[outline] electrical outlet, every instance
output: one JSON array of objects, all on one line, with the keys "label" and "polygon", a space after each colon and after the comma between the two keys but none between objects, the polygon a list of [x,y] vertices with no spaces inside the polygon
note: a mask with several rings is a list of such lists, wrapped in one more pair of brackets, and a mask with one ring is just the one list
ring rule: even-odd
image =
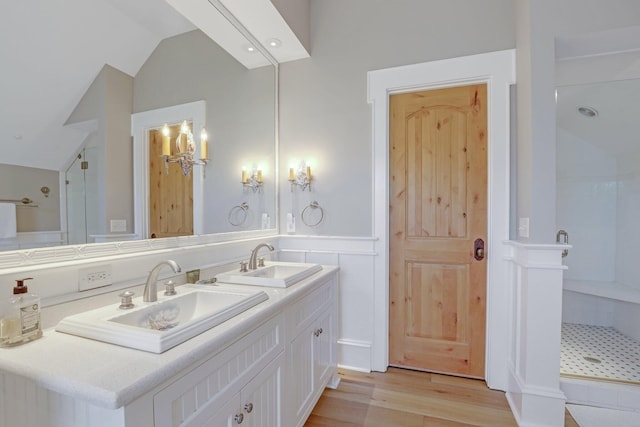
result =
[{"label": "electrical outlet", "polygon": [[108,286],[112,284],[112,271],[110,265],[100,265],[79,270],[78,290],[83,291]]}]

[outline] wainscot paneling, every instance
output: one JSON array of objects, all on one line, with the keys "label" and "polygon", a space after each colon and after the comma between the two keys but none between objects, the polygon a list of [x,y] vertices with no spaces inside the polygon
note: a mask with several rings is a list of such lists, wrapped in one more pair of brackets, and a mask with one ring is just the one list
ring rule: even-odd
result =
[{"label": "wainscot paneling", "polygon": [[336,265],[340,267],[339,277],[338,366],[347,369],[368,372],[372,370],[372,358],[374,290],[373,272],[375,258],[379,255],[373,250],[376,238],[348,237],[295,236],[280,236],[278,260],[284,261],[318,263],[328,265]]}]

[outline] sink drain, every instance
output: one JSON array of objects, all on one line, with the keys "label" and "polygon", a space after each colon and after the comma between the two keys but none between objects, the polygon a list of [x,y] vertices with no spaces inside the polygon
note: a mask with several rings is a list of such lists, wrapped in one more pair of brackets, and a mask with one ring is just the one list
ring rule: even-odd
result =
[{"label": "sink drain", "polygon": [[602,363],[601,360],[598,359],[593,357],[585,356],[584,355],[584,360],[589,361],[587,362],[598,364]]}]

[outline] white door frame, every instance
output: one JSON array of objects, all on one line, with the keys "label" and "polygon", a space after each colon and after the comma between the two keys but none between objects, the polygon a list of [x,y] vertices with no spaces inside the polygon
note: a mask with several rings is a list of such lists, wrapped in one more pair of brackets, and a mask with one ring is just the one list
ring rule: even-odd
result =
[{"label": "white door frame", "polygon": [[506,390],[508,385],[508,365],[511,337],[509,323],[511,308],[509,303],[508,264],[504,259],[503,243],[509,239],[509,169],[510,85],[515,84],[515,50],[507,50],[368,72],[368,100],[372,104],[373,166],[374,173],[373,198],[373,235],[377,238],[375,251],[379,254],[374,263],[374,314],[372,356],[372,370],[384,371],[388,368],[389,342],[389,174],[389,109],[389,94],[487,82],[488,96],[488,211],[487,282],[487,329],[485,375],[487,383],[491,388]]},{"label": "white door frame", "polygon": [[[149,130],[161,128],[166,122],[170,125],[180,124],[184,120],[191,121],[194,133],[205,126],[206,102],[202,100],[174,106],[132,114],[131,129],[133,140],[134,197],[134,232],[142,239],[149,239],[149,142],[148,138]],[[196,166],[191,172],[193,176],[193,228],[194,235],[203,234],[203,187],[204,167]]]}]

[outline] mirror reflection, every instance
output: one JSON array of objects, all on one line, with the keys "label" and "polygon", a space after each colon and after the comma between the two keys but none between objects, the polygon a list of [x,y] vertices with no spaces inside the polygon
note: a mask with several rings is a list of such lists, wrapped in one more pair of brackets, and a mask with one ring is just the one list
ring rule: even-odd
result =
[{"label": "mirror reflection", "polygon": [[[200,134],[199,126],[205,126],[209,134],[209,161],[206,167],[195,166],[186,179],[194,179],[193,191],[184,199],[193,202],[193,234],[269,229],[275,214],[275,67],[268,65],[248,69],[166,3],[154,1],[97,0],[91,3],[69,0],[52,4],[43,0],[7,4],[12,22],[1,30],[0,51],[11,65],[3,82],[1,139],[5,153],[0,161],[0,203],[15,205],[15,230],[0,236],[0,250],[45,246],[149,238],[149,192],[151,163],[163,161],[151,154],[150,132],[160,129],[165,123],[176,124],[186,120],[193,126],[194,135]],[[180,114],[157,123],[144,123],[145,137],[138,141],[133,138],[132,116],[188,104],[203,102],[204,114],[199,124],[189,115]],[[260,168],[265,183],[259,192],[246,191],[241,182],[242,167]],[[248,206],[246,220],[239,224],[229,219],[237,206]],[[143,174],[143,191],[136,193],[134,185],[136,174]],[[166,189],[185,176],[181,173],[169,180]],[[134,158],[138,143],[145,154],[142,158]],[[50,189],[46,195],[40,189],[45,186]],[[168,164],[169,168],[179,168],[179,164]]]}]

